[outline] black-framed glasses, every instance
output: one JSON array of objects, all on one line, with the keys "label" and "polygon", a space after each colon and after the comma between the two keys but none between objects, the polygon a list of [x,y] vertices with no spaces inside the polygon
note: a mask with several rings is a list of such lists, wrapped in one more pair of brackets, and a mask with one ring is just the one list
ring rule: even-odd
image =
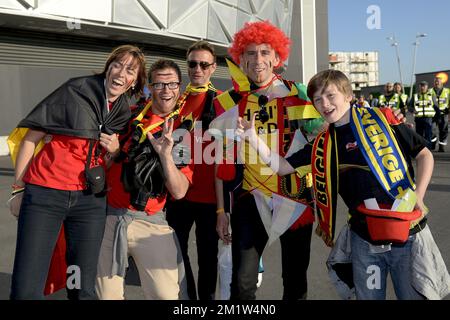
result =
[{"label": "black-framed glasses", "polygon": [[169,90],[174,90],[179,88],[180,82],[170,82],[166,83],[160,82],[155,83],[149,84],[156,90],[161,90],[165,87],[167,86]]},{"label": "black-framed glasses", "polygon": [[212,63],[207,62],[203,61],[197,62],[199,61],[190,60],[186,62],[189,68],[193,69],[197,67],[197,65],[200,65],[201,69],[204,70],[208,69],[208,68],[214,64],[214,62]]},{"label": "black-framed glasses", "polygon": [[260,95],[258,98],[258,104],[260,108],[259,113],[259,119],[263,124],[269,120],[269,115],[266,109],[266,105],[268,102],[268,97],[264,95]]}]

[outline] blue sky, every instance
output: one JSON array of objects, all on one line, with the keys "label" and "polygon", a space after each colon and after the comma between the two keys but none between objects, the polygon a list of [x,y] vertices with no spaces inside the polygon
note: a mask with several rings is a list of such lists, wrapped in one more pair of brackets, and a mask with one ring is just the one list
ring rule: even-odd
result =
[{"label": "blue sky", "polygon": [[[404,83],[410,85],[412,69],[414,45],[417,33],[426,33],[427,37],[421,39],[417,51],[416,66],[415,73],[422,73],[450,69],[450,0],[445,0],[339,0],[328,0],[329,26],[329,51],[379,51],[380,83],[400,80],[395,49],[386,38],[394,34],[399,45],[399,52]],[[378,6],[380,10],[380,29],[370,30],[367,26],[367,21],[371,15],[366,9],[372,5]]]}]

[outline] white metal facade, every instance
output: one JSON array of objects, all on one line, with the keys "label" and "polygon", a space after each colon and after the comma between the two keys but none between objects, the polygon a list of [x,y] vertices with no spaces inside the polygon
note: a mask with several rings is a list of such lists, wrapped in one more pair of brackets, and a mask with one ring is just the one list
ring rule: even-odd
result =
[{"label": "white metal facade", "polygon": [[[219,64],[213,78],[215,85],[222,90],[231,85],[224,59],[233,36],[246,22],[266,20],[281,28],[292,40],[291,53],[288,65],[283,75],[288,79],[305,82],[317,71],[327,67],[328,41],[327,0],[0,0],[0,97],[0,112],[8,112],[9,116],[0,120],[0,136],[7,134],[32,107],[61,83],[71,77],[101,71],[106,56],[114,46],[125,43],[136,44],[145,51],[149,63],[160,57],[170,58],[179,63],[186,81],[185,51],[195,40],[204,39],[214,44],[219,58]],[[43,74],[47,81],[42,81]]]},{"label": "white metal facade", "polygon": [[[58,21],[66,20],[68,29],[82,29],[83,25],[98,26],[112,30],[117,29],[135,31],[142,33],[161,35],[174,39],[206,39],[220,46],[227,47],[232,39],[232,35],[243,26],[244,22],[260,20],[269,20],[290,35],[293,0],[150,0],[11,0],[0,0],[0,13],[33,18],[40,18]],[[61,32],[64,30],[55,30]]]}]

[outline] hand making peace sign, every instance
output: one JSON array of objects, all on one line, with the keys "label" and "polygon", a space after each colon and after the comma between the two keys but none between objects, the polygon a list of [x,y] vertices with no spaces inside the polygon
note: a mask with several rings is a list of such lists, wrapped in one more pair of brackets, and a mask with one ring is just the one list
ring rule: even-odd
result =
[{"label": "hand making peace sign", "polygon": [[161,137],[156,138],[148,131],[147,136],[156,152],[160,157],[162,156],[166,157],[171,155],[172,150],[174,142],[172,136],[174,122],[173,118],[168,120],[167,117],[164,122]]}]

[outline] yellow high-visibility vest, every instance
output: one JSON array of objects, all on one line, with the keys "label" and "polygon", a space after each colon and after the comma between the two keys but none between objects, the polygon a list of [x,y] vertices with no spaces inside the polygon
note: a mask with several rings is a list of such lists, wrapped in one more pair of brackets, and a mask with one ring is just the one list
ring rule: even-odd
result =
[{"label": "yellow high-visibility vest", "polygon": [[379,104],[382,106],[388,107],[395,110],[400,108],[400,97],[399,95],[395,93],[391,97],[388,101],[385,95],[380,95],[379,100]]},{"label": "yellow high-visibility vest", "polygon": [[435,113],[435,111],[433,107],[434,103],[433,102],[433,98],[432,94],[428,93],[424,93],[426,94],[414,94],[414,99],[415,117],[434,117]]},{"label": "yellow high-visibility vest", "polygon": [[437,102],[438,100],[438,105],[440,110],[443,111],[449,107],[450,97],[450,89],[448,88],[443,88],[440,95],[438,97],[436,92],[433,87],[430,91],[432,95],[436,96]]}]

